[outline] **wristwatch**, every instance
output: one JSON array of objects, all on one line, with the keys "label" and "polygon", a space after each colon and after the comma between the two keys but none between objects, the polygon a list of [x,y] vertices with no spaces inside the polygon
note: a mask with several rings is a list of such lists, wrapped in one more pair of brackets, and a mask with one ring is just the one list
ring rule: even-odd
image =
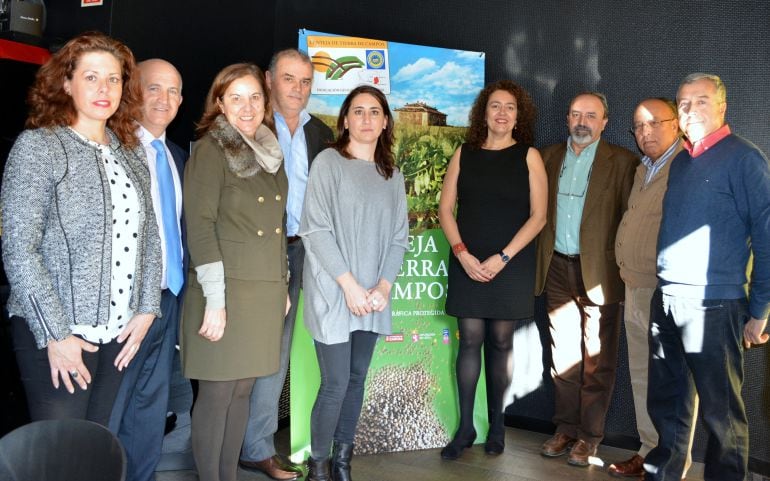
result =
[{"label": "wristwatch", "polygon": [[499,253],[500,256],[503,262],[506,264],[510,261],[511,258],[501,250]]}]

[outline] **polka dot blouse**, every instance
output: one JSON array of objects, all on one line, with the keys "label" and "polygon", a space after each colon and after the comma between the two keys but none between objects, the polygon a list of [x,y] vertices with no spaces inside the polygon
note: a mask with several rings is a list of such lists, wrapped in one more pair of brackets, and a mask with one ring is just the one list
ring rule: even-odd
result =
[{"label": "polka dot blouse", "polygon": [[134,186],[123,167],[119,164],[109,146],[87,141],[100,149],[103,170],[109,182],[111,200],[112,216],[111,222],[112,226],[111,273],[109,320],[106,325],[73,325],[72,332],[81,336],[91,343],[108,343],[119,335],[133,314],[128,304],[133,290],[136,258],[137,236],[139,225],[139,200]]}]

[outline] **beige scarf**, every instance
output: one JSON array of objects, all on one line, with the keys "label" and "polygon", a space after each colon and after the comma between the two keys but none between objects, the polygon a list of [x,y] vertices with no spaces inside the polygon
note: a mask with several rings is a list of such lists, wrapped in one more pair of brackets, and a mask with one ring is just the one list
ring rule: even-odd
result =
[{"label": "beige scarf", "polygon": [[254,140],[250,138],[236,128],[244,140],[251,148],[254,152],[255,158],[260,167],[267,172],[274,175],[280,167],[283,160],[283,154],[279,143],[276,137],[270,129],[262,123],[256,131]]}]

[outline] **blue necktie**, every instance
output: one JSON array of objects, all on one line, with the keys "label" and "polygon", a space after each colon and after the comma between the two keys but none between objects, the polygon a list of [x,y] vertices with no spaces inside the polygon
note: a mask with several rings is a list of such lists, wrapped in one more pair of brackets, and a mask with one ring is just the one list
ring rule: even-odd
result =
[{"label": "blue necktie", "polygon": [[168,287],[175,295],[179,294],[184,282],[179,229],[177,216],[175,186],[171,169],[167,157],[165,147],[160,140],[155,140],[150,143],[156,151],[156,174],[160,198],[162,223],[165,240],[166,254],[166,274]]}]

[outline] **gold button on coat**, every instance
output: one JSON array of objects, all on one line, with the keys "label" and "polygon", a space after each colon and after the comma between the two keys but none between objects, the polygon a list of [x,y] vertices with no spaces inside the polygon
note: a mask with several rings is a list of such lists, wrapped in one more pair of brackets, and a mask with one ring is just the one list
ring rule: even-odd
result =
[{"label": "gold button on coat", "polygon": [[265,199],[264,198],[263,196],[259,196],[257,200],[258,200],[259,203],[263,203]]},{"label": "gold button on coat", "polygon": [[257,233],[257,235],[261,237],[262,235],[263,237],[264,232],[262,230],[258,230]]},{"label": "gold button on coat", "polygon": [[282,230],[280,227],[278,228],[276,228],[275,231],[276,234],[280,234]]},{"label": "gold button on coat", "polygon": [[279,194],[275,196],[275,200],[278,201],[280,201],[282,197],[281,196],[280,194]]}]

